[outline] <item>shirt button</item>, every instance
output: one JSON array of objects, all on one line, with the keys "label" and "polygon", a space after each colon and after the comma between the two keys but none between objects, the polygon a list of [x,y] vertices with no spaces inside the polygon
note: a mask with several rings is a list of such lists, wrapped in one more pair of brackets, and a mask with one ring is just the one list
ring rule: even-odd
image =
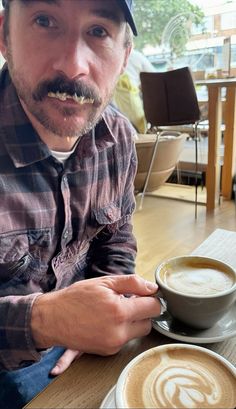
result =
[{"label": "shirt button", "polygon": [[67,176],[63,176],[63,178],[62,179],[64,184],[66,185],[67,183]]},{"label": "shirt button", "polygon": [[69,233],[68,230],[65,230],[64,235],[63,233],[63,238],[66,239],[67,238]]},{"label": "shirt button", "polygon": [[107,213],[108,218],[111,219],[112,219],[113,215],[113,214],[112,210],[108,210]]}]

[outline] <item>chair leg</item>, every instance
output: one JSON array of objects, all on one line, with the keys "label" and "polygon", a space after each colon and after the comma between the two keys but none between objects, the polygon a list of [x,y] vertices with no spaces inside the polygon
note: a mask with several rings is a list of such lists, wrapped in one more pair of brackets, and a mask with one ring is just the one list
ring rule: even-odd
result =
[{"label": "chair leg", "polygon": [[157,133],[155,144],[154,143],[153,151],[151,159],[148,170],[144,185],[143,189],[141,193],[141,197],[139,206],[139,210],[143,210],[142,209],[144,198],[148,184],[150,177],[154,161],[156,154],[159,139],[159,135]]},{"label": "chair leg", "polygon": [[195,127],[194,132],[195,138],[195,219],[197,219],[197,210],[198,192],[198,123],[195,123]]},{"label": "chair leg", "polygon": [[176,167],[177,181],[178,184],[181,184],[181,169],[179,167],[179,162],[177,162]]}]

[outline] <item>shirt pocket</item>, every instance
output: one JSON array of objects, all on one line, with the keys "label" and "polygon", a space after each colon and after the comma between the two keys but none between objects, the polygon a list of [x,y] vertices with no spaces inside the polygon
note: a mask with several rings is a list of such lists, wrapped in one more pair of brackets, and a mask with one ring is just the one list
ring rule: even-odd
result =
[{"label": "shirt pocket", "polygon": [[31,230],[17,231],[9,233],[0,234],[0,295],[17,294],[28,294],[29,285],[27,285],[31,280],[34,284],[39,283],[46,272],[48,267],[48,259],[46,262],[45,257],[50,246],[51,240],[51,234],[50,229],[33,229]]}]

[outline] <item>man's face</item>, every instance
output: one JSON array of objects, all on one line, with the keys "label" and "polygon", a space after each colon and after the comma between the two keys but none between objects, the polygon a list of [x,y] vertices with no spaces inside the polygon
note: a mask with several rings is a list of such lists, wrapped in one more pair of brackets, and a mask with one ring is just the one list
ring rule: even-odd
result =
[{"label": "man's face", "polygon": [[24,3],[18,0],[14,0],[10,6],[9,34],[5,42],[1,44],[1,50],[7,61],[12,78],[23,106],[27,114],[46,129],[60,136],[80,136],[90,129],[97,121],[110,100],[118,77],[126,64],[130,49],[125,47],[125,34],[126,26],[123,15],[116,0],[35,0]]}]

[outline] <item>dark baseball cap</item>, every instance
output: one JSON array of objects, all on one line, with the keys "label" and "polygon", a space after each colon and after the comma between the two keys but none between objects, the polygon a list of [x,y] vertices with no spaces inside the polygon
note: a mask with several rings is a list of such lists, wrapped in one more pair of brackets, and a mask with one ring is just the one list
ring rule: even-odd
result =
[{"label": "dark baseball cap", "polygon": [[127,21],[130,26],[132,30],[134,35],[137,36],[137,31],[134,20],[132,14],[132,6],[133,0],[117,0],[121,7],[124,13],[126,21]]},{"label": "dark baseball cap", "polygon": [[[133,0],[117,0],[119,5],[120,5],[124,13],[126,21],[127,21],[131,28],[134,35],[137,36],[137,31],[134,20],[132,14],[132,6]],[[9,1],[9,0],[2,0],[2,4],[4,8]]]}]

